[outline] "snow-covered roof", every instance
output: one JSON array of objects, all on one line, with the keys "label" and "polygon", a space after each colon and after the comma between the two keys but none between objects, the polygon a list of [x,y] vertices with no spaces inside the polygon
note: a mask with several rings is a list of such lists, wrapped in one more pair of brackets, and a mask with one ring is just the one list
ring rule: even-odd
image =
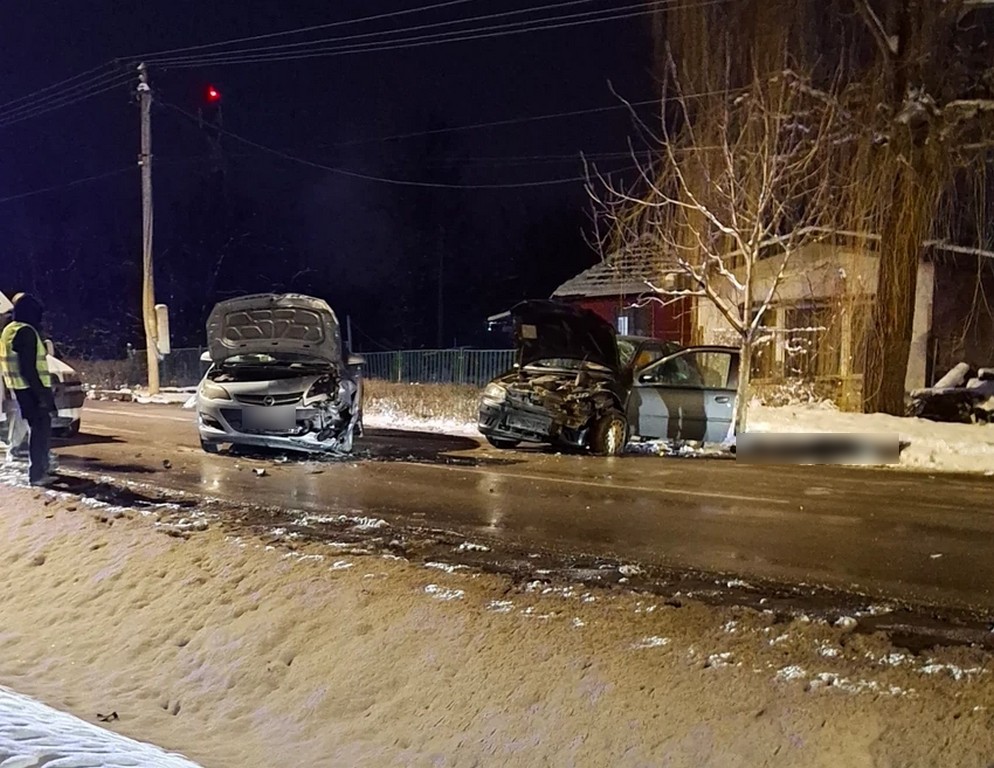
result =
[{"label": "snow-covered roof", "polygon": [[553,298],[640,295],[650,290],[647,281],[658,285],[666,275],[676,274],[681,271],[675,259],[665,254],[659,245],[644,239],[615,252],[602,261],[561,284],[552,294]]}]

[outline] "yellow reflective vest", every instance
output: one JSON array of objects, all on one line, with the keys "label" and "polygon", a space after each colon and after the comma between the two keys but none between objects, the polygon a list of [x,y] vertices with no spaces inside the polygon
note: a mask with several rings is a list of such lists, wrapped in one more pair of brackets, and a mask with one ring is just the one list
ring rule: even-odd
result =
[{"label": "yellow reflective vest", "polygon": [[30,328],[35,335],[37,343],[37,348],[35,365],[42,384],[47,387],[51,387],[51,377],[47,362],[47,352],[36,329],[24,323],[15,321],[8,324],[0,335],[0,368],[5,386],[11,390],[27,390],[31,387],[23,374],[22,361],[13,348],[14,337],[23,328]]}]

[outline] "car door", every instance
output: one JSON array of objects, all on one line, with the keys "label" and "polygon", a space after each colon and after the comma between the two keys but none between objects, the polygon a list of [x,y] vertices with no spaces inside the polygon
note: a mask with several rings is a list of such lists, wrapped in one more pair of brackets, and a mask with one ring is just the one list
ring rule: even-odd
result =
[{"label": "car door", "polygon": [[738,350],[721,347],[692,347],[668,356],[637,373],[629,403],[629,422],[641,438],[654,439],[683,440],[719,443],[726,441],[734,416],[735,395],[738,372]]}]

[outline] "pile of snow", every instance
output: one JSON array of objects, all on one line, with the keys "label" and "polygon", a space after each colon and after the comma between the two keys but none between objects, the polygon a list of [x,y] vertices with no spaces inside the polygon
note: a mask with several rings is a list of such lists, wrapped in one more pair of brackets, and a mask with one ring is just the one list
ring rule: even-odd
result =
[{"label": "pile of snow", "polygon": [[411,416],[393,408],[370,407],[363,412],[363,423],[365,427],[377,429],[387,429],[407,431],[417,431],[462,436],[481,437],[476,423],[447,418],[422,418]]},{"label": "pile of snow", "polygon": [[163,387],[156,395],[148,395],[144,389],[133,387],[122,387],[115,390],[89,389],[87,393],[88,399],[132,402],[143,404],[180,405],[189,408],[194,406],[189,403],[195,403],[196,387],[187,387],[179,388]]},{"label": "pile of snow", "polygon": [[[200,768],[197,764],[181,756],[163,751],[157,747],[125,737],[101,728],[68,714],[48,707],[32,699],[0,686],[0,765],[29,767],[46,765],[71,767],[98,766],[113,768],[128,766],[146,766],[150,768]],[[116,713],[105,713],[109,722],[117,718]]]},{"label": "pile of snow", "polygon": [[840,411],[830,404],[777,407],[754,406],[749,409],[748,431],[772,433],[833,433],[894,435],[911,442],[901,455],[900,468],[950,472],[964,472],[994,474],[994,425],[941,423],[921,419],[874,414],[848,413]]}]

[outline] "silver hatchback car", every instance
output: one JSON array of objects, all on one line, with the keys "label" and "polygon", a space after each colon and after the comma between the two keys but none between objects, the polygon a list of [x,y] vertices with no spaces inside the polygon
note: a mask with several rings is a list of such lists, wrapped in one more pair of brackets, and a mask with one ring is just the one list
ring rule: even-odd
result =
[{"label": "silver hatchback car", "polygon": [[197,391],[198,427],[203,450],[216,454],[221,445],[250,446],[312,452],[351,452],[355,437],[362,434],[362,358],[345,356],[337,316],[324,300],[298,294],[258,294],[220,302],[212,311],[207,326],[209,368]]}]

